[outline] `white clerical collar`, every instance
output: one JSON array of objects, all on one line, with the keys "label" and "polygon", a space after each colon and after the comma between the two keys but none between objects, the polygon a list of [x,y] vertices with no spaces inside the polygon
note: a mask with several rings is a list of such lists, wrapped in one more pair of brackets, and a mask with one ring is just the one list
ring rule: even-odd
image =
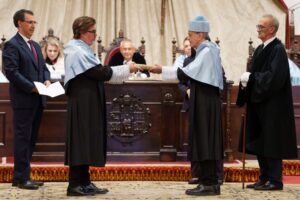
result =
[{"label": "white clerical collar", "polygon": [[276,36],[273,37],[267,40],[262,44],[264,44],[263,48],[264,48],[274,40],[276,39]]}]

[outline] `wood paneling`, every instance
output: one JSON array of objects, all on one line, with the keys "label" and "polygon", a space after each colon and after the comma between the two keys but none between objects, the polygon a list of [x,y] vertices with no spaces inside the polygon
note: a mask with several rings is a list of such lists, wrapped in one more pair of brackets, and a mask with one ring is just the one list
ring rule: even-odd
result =
[{"label": "wood paneling", "polygon": [[[188,137],[188,126],[187,113],[181,110],[182,102],[182,95],[179,90],[176,82],[172,83],[157,81],[148,82],[136,81],[119,85],[105,84],[107,105],[107,112],[110,112],[112,101],[121,95],[126,93],[130,93],[136,96],[150,111],[151,128],[149,129],[149,133],[136,138],[128,143],[122,143],[115,138],[109,136],[107,142],[108,156],[108,160],[115,161],[157,161],[161,160],[165,161],[186,160],[186,156]],[[47,107],[44,112],[36,148],[33,159],[37,161],[63,161],[65,144],[66,120],[66,96],[63,95],[58,97],[48,99]],[[235,102],[237,94],[237,85],[229,89],[230,93],[224,95],[222,116],[224,133],[224,144],[226,155],[226,159],[241,158],[241,154],[237,150],[238,143],[241,125],[241,119],[244,109],[235,106]],[[13,141],[12,114],[8,90],[9,84],[3,83],[0,87],[0,156],[13,156]],[[297,134],[297,143],[300,152],[300,87],[296,86],[293,90],[295,114]],[[252,155],[246,158],[254,158]]]}]

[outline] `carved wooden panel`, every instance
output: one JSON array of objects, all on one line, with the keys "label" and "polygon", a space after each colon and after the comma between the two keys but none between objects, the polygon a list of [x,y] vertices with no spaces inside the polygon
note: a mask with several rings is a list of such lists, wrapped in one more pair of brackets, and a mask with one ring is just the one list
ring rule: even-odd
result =
[{"label": "carved wooden panel", "polygon": [[121,142],[122,143],[131,143],[139,138],[144,135],[149,133],[149,130],[151,126],[150,117],[150,109],[143,104],[139,98],[132,94],[126,93],[121,95],[118,97],[113,99],[112,103],[109,110],[107,120],[108,132],[108,136]]}]

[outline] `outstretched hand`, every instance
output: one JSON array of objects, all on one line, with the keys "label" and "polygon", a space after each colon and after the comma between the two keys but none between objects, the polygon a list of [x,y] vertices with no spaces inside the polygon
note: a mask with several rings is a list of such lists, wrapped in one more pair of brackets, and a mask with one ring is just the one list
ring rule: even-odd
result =
[{"label": "outstretched hand", "polygon": [[149,71],[149,72],[158,74],[162,72],[162,66],[157,64],[156,64],[150,68]]},{"label": "outstretched hand", "polygon": [[130,69],[130,73],[134,73],[138,71],[142,71],[142,70],[136,63],[132,62],[128,63]]}]

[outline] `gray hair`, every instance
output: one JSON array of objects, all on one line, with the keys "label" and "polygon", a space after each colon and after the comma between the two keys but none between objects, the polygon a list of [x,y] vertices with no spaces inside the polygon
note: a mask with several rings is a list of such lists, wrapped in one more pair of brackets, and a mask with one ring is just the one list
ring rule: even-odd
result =
[{"label": "gray hair", "polygon": [[130,43],[133,48],[135,49],[135,47],[132,41],[132,40],[126,38],[124,39],[120,42],[120,48],[123,48],[125,43]]},{"label": "gray hair", "polygon": [[266,18],[270,19],[270,23],[272,23],[270,25],[275,27],[275,34],[278,30],[279,26],[279,22],[277,18],[271,14],[267,14],[262,16],[264,17],[262,18]]}]

